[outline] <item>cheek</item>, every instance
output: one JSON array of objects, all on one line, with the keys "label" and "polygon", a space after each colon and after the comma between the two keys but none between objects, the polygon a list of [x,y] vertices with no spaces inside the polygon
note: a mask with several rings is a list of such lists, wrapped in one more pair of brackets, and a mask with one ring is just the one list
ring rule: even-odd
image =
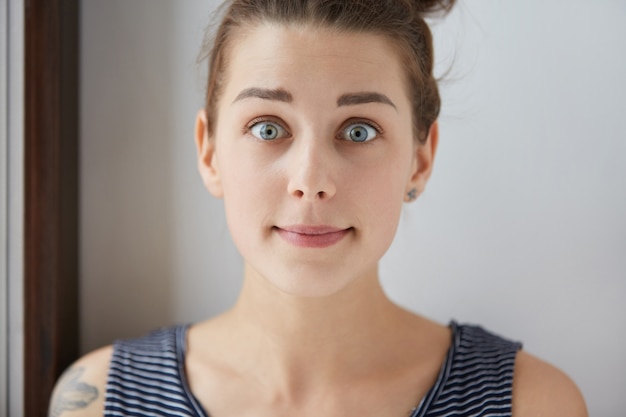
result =
[{"label": "cheek", "polygon": [[403,195],[404,185],[396,178],[386,178],[378,180],[376,184],[371,184],[370,197],[368,202],[370,210],[369,218],[378,223],[385,228],[391,229],[395,230],[400,214],[403,203]]},{"label": "cheek", "polygon": [[381,151],[376,158],[369,161],[368,166],[359,169],[362,175],[359,176],[364,182],[363,186],[370,187],[372,193],[376,192],[382,199],[383,195],[389,199],[398,200],[402,200],[404,191],[407,185],[410,174],[412,161],[410,146],[405,146],[402,142],[402,146],[390,147]]},{"label": "cheek", "polygon": [[243,244],[242,237],[247,233],[258,228],[268,222],[268,216],[273,212],[273,208],[276,204],[277,188],[280,182],[266,165],[251,157],[249,152],[243,152],[235,147],[224,146],[218,154],[218,161],[222,183],[224,205],[229,228],[237,246]]},{"label": "cheek", "polygon": [[380,238],[393,239],[404,201],[404,195],[410,170],[410,160],[405,154],[405,157],[391,158],[367,170],[366,174],[360,176],[358,190],[355,186],[351,191],[353,201],[360,201],[362,205],[360,210],[363,214],[363,218],[375,226],[370,230],[378,234]]}]

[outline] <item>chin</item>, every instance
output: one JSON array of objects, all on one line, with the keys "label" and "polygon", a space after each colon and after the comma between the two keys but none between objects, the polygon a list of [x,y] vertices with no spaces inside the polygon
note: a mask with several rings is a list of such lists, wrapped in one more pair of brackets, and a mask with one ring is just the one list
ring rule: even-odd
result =
[{"label": "chin", "polygon": [[360,278],[356,277],[352,277],[348,274],[339,272],[335,269],[331,271],[319,270],[316,267],[314,271],[305,267],[301,267],[294,270],[285,271],[281,273],[274,274],[271,278],[264,276],[264,279],[274,288],[281,292],[295,297],[310,298],[320,298],[329,297],[341,292]]}]

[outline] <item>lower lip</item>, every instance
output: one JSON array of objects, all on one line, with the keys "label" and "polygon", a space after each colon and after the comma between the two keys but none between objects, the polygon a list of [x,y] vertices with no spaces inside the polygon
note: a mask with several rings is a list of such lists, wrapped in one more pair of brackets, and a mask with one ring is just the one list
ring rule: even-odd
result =
[{"label": "lower lip", "polygon": [[276,228],[277,233],[287,242],[295,246],[305,248],[325,248],[334,245],[343,239],[348,233],[350,229],[346,229],[334,232],[319,234],[306,234],[294,232],[278,228]]}]

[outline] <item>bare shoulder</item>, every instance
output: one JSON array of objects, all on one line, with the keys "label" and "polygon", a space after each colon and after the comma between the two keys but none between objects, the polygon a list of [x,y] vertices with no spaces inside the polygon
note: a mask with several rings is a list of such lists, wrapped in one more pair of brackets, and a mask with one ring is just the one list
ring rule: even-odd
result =
[{"label": "bare shoulder", "polygon": [[585,403],[581,393],[576,385],[565,373],[553,366],[521,350],[517,356],[515,365],[513,387],[513,417],[533,417],[559,415],[575,417],[587,417],[588,415]]},{"label": "bare shoulder", "polygon": [[79,359],[63,373],[57,382],[52,395],[49,410],[49,417],[81,417],[102,416],[104,411],[104,398],[106,382],[110,360],[113,350],[112,346],[108,346],[90,353]]}]

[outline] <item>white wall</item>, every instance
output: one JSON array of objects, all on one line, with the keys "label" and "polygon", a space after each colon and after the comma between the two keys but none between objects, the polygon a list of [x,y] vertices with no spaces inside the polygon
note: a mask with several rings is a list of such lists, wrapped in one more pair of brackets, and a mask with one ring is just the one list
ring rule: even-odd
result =
[{"label": "white wall", "polygon": [[[625,408],[626,360],[621,351],[626,342],[626,146],[626,80],[626,25],[626,3],[613,0],[568,2],[467,0],[444,21],[435,25],[439,72],[452,65],[452,72],[442,87],[441,141],[435,172],[425,195],[405,210],[399,233],[381,268],[384,285],[394,299],[412,309],[441,321],[475,322],[504,335],[524,341],[526,349],[566,370],[580,384],[592,415],[619,417]],[[120,337],[137,336],[157,326],[200,320],[224,310],[235,300],[241,280],[241,261],[227,233],[221,202],[211,198],[202,186],[195,167],[193,124],[196,110],[202,105],[204,68],[194,65],[212,6],[211,1],[124,0],[82,0],[81,99],[81,207],[82,345],[84,352]]]}]

